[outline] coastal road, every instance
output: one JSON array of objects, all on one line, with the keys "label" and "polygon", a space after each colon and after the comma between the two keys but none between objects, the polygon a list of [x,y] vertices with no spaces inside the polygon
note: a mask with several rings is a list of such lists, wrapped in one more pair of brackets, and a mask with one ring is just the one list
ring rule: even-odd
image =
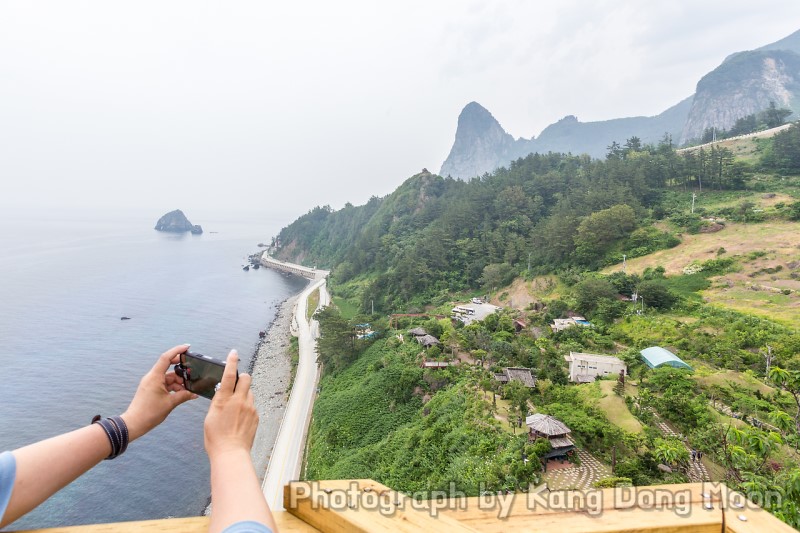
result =
[{"label": "coastal road", "polygon": [[289,399],[268,466],[262,489],[268,504],[273,511],[283,510],[283,487],[291,481],[298,480],[300,475],[307,431],[316,390],[318,371],[316,348],[316,339],[319,335],[319,326],[316,320],[308,321],[307,316],[308,297],[316,289],[320,290],[319,306],[329,305],[330,298],[326,288],[326,281],[323,277],[312,282],[300,295],[295,309],[294,320],[299,343],[299,361],[295,378]]}]

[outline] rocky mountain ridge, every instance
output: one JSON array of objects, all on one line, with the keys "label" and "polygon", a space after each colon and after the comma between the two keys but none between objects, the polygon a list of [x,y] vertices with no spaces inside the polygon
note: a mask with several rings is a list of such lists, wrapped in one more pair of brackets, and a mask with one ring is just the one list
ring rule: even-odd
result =
[{"label": "rocky mountain ridge", "polygon": [[482,175],[530,153],[564,152],[603,157],[612,142],[624,143],[626,139],[635,136],[645,143],[656,143],[668,136],[678,145],[701,137],[707,128],[729,129],[739,118],[764,110],[773,102],[778,106],[792,109],[795,117],[800,114],[800,30],[789,36],[755,50],[731,54],[718,67],[701,78],[694,94],[654,117],[631,117],[583,123],[571,114],[545,128],[538,137],[514,139],[486,109],[476,102],[467,103],[459,116],[454,144],[440,171],[440,175],[468,179]]}]

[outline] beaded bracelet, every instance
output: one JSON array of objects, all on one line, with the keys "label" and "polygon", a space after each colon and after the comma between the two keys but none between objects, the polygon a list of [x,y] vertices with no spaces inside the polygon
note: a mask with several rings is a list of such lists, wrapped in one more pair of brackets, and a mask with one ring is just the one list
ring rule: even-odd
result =
[{"label": "beaded bracelet", "polygon": [[129,435],[127,426],[121,416],[116,416],[104,419],[99,414],[92,418],[92,424],[98,423],[104,430],[109,439],[111,446],[111,453],[105,460],[110,460],[115,458],[122,454],[127,448],[129,441]]}]

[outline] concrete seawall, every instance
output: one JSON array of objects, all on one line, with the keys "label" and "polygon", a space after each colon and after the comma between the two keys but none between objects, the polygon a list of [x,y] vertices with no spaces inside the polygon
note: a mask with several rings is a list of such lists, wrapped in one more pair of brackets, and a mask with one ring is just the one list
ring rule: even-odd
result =
[{"label": "concrete seawall", "polygon": [[302,276],[312,280],[323,279],[330,273],[328,271],[320,270],[278,260],[270,256],[265,251],[260,260],[262,266],[280,271]]}]

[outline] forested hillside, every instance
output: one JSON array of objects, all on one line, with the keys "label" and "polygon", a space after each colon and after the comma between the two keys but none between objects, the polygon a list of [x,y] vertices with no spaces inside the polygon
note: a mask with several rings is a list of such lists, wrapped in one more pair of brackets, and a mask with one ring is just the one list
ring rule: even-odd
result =
[{"label": "forested hillside", "polygon": [[[468,183],[423,172],[414,176],[386,198],[372,198],[365,206],[348,206],[336,212],[327,207],[316,208],[279,232],[274,251],[280,257],[333,269],[333,282],[341,284],[359,277],[359,292],[381,311],[401,310],[413,302],[426,301],[452,291],[500,287],[530,267],[530,274],[576,269],[586,270],[621,261],[623,254],[629,259],[680,243],[675,234],[652,224],[666,218],[689,231],[698,231],[702,223],[700,214],[689,213],[685,203],[675,203],[674,191],[742,190],[759,186],[752,179],[760,166],[735,160],[730,150],[713,148],[677,155],[668,138],[657,146],[643,145],[635,137],[622,146],[613,144],[604,160],[561,154],[534,154]],[[764,148],[764,165],[791,172],[798,129],[794,127]]]},{"label": "forested hillside", "polygon": [[[770,139],[676,153],[668,142],[644,147],[635,139],[610,147],[604,161],[561,154],[532,155],[468,184],[423,172],[409,179],[391,195],[337,211],[318,207],[282,231],[274,244],[278,255],[334,268],[330,283],[336,305],[317,312],[322,334],[317,346],[324,373],[309,435],[306,478],[372,478],[406,492],[458,489],[473,496],[486,491],[525,491],[530,484],[546,483],[551,490],[723,480],[792,525],[800,525],[800,350],[795,320],[800,316],[800,127],[794,126]],[[569,427],[576,448],[563,475],[546,467],[551,448],[548,441],[527,435],[526,415],[552,415]],[[626,366],[626,377],[598,374],[592,383],[570,382],[565,358],[574,352],[618,357]],[[501,307],[483,319],[463,325],[453,306],[482,294]],[[655,345],[668,348],[692,368],[649,368],[639,351]],[[508,367],[531,374],[535,385],[497,379]],[[420,326],[439,343],[422,347],[411,334]],[[578,315],[589,320],[560,331],[553,321]],[[354,334],[367,326],[376,332],[368,337]],[[417,312],[388,319],[386,313]]]}]

